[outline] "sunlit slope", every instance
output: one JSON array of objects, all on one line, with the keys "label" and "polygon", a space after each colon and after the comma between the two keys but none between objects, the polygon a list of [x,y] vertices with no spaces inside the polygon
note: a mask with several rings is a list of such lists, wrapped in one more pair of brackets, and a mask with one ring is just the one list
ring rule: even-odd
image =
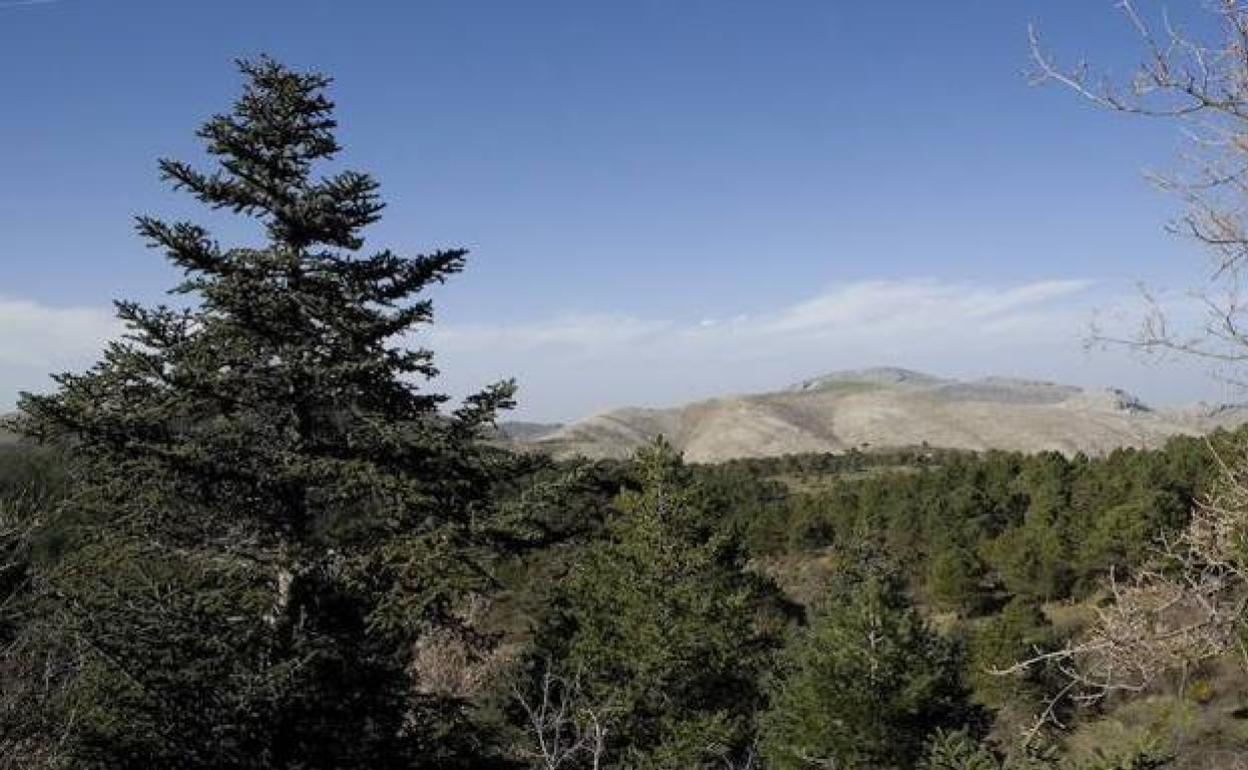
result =
[{"label": "sunlit slope", "polygon": [[949,380],[901,369],[885,368],[833,373],[803,382],[781,392],[718,398],[669,409],[624,408],[576,421],[530,444],[561,456],[622,457],[660,433],[694,461],[709,462],[744,457],[927,445],[944,448],[1103,453],[1122,446],[1156,446],[1173,434],[1198,434],[1248,421],[1248,407],[1197,405],[1193,407],[1153,409],[1120,390],[1092,391],[1058,384],[1000,378],[966,381]]}]

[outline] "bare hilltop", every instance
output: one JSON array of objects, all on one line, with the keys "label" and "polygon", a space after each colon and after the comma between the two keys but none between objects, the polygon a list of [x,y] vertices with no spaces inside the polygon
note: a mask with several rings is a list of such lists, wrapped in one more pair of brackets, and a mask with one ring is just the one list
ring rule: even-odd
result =
[{"label": "bare hilltop", "polygon": [[776,392],[715,398],[673,408],[620,408],[544,432],[532,432],[512,440],[558,456],[625,457],[658,434],[666,437],[692,461],[713,462],[736,458],[920,446],[977,450],[1053,451],[1096,455],[1121,447],[1153,447],[1174,435],[1195,435],[1248,422],[1248,406],[1199,404],[1183,407],[1150,407],[1122,389],[1091,390],[1048,382],[994,377],[970,381],[948,379],[900,368],[886,367],[828,373]]}]

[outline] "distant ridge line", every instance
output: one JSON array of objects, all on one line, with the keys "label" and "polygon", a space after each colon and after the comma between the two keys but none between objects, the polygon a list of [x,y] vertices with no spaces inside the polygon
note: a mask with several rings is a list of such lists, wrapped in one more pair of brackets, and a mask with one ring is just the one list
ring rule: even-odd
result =
[{"label": "distant ridge line", "polygon": [[921,446],[955,449],[1103,454],[1119,447],[1156,447],[1173,435],[1198,435],[1248,422],[1248,406],[1228,404],[1154,408],[1121,388],[1089,389],[1047,381],[996,376],[967,380],[941,377],[902,367],[885,366],[829,372],[773,392],[713,398],[671,408],[622,407],[580,420],[519,444],[561,457],[622,458],[661,433],[692,461],[707,462],[808,452],[841,452],[868,447],[879,449]]}]

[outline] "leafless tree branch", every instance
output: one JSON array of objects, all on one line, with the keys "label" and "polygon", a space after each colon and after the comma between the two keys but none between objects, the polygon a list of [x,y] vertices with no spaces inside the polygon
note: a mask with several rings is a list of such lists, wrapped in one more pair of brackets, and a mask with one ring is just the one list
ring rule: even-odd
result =
[{"label": "leafless tree branch", "polygon": [[544,668],[537,694],[527,694],[519,688],[513,689],[513,696],[526,714],[533,745],[525,752],[535,768],[555,770],[566,767],[587,767],[593,770],[600,770],[607,753],[607,742],[612,711],[610,704],[596,704],[585,691],[580,673],[565,677],[555,674],[549,664]]},{"label": "leafless tree branch", "polygon": [[1121,0],[1116,5],[1142,43],[1143,56],[1132,77],[1120,82],[1095,70],[1084,61],[1064,66],[1046,48],[1034,23],[1029,30],[1033,83],[1057,83],[1101,108],[1120,113],[1176,120],[1190,148],[1182,157],[1183,173],[1149,175],[1156,186],[1177,196],[1186,210],[1168,229],[1201,245],[1212,259],[1204,285],[1192,292],[1205,319],[1189,333],[1182,333],[1167,317],[1167,309],[1152,295],[1145,295],[1146,312],[1137,336],[1125,338],[1093,332],[1094,342],[1129,346],[1145,353],[1176,353],[1203,359],[1217,365],[1236,365],[1248,360],[1248,321],[1243,303],[1244,267],[1248,260],[1248,9],[1238,0],[1219,0],[1211,7],[1221,31],[1212,42],[1197,40],[1165,14],[1153,21],[1131,0]]},{"label": "leafless tree branch", "polygon": [[1184,674],[1201,664],[1229,655],[1240,655],[1248,665],[1242,641],[1248,598],[1248,451],[1228,460],[1214,451],[1221,475],[1214,491],[1194,508],[1190,522],[1178,536],[1161,540],[1154,563],[1123,584],[1110,575],[1110,601],[1096,609],[1096,617],[1079,637],[1058,650],[1041,652],[993,673],[1007,675],[1044,665],[1052,665],[1066,678],[1067,684],[1051,701],[1028,735],[1033,738],[1044,722],[1053,722],[1057,702],[1069,698],[1080,703],[1093,703],[1119,692],[1140,693],[1154,686],[1162,677],[1176,673]]}]

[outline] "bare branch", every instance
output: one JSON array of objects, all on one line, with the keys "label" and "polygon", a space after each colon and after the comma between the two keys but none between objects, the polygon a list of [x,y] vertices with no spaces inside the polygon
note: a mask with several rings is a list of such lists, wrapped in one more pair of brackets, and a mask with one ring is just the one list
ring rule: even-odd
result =
[{"label": "bare branch", "polygon": [[548,663],[542,674],[537,694],[527,694],[519,688],[513,688],[513,696],[526,715],[533,744],[525,753],[537,769],[554,770],[565,767],[585,766],[595,770],[600,770],[607,753],[607,742],[612,711],[610,704],[595,704],[585,690],[579,672],[569,677],[557,675]]},{"label": "bare branch", "polygon": [[1213,260],[1203,285],[1191,293],[1206,316],[1190,333],[1182,333],[1166,320],[1166,310],[1146,296],[1146,311],[1137,337],[1094,336],[1095,342],[1126,346],[1148,354],[1176,353],[1221,365],[1248,362],[1248,320],[1239,297],[1243,294],[1244,266],[1248,261],[1248,10],[1237,0],[1220,0],[1211,8],[1222,32],[1207,43],[1189,36],[1167,13],[1155,24],[1130,0],[1122,0],[1116,5],[1141,43],[1142,58],[1131,77],[1120,81],[1096,72],[1084,61],[1065,66],[1046,50],[1034,25],[1029,30],[1034,83],[1056,83],[1099,107],[1113,112],[1175,120],[1190,148],[1182,156],[1182,173],[1149,174],[1156,186],[1177,196],[1187,210],[1170,225],[1170,231],[1195,241]]},{"label": "bare branch", "polygon": [[1197,505],[1187,526],[1176,538],[1163,538],[1153,565],[1121,584],[1111,572],[1109,587],[1112,601],[1096,609],[1096,617],[1083,634],[1060,649],[1038,654],[992,673],[1007,675],[1044,665],[1052,665],[1067,679],[1067,685],[1051,700],[1028,737],[1033,737],[1044,722],[1053,722],[1057,702],[1068,697],[1079,703],[1093,703],[1118,692],[1140,693],[1154,686],[1162,677],[1232,654],[1246,657],[1242,639],[1248,602],[1248,453],[1229,461],[1214,452],[1222,476],[1213,493]]}]

